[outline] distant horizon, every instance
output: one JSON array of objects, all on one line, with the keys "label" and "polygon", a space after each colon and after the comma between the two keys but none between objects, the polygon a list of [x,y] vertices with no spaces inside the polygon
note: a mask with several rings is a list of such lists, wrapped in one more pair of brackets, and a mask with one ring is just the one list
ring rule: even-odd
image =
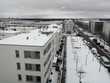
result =
[{"label": "distant horizon", "polygon": [[110,19],[110,17],[0,17],[0,19]]},{"label": "distant horizon", "polygon": [[74,18],[81,18],[79,17],[84,18],[110,18],[110,0],[0,0],[0,17],[12,17],[17,18],[15,17],[19,18],[24,17],[24,18],[28,17],[39,18],[61,18],[65,17]]}]

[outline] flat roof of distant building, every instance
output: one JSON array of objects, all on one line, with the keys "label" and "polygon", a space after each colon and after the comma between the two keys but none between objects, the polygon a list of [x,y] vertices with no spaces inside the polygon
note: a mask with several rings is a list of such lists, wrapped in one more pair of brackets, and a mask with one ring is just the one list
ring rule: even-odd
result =
[{"label": "flat roof of distant building", "polygon": [[16,28],[17,29],[32,29],[37,27],[31,27],[27,26],[29,27],[21,26],[10,26],[6,28],[14,29]]},{"label": "flat roof of distant building", "polygon": [[47,34],[44,33],[46,32],[43,33],[42,34],[40,29],[38,29],[30,31],[30,33],[23,33],[19,35],[7,38],[6,38],[2,40],[0,40],[0,45],[21,45],[26,46],[24,45],[31,46],[44,46],[52,36],[53,36],[57,29],[48,28],[50,29],[46,31],[48,32],[49,31],[50,33],[51,31],[51,33],[47,35]]},{"label": "flat roof of distant building", "polygon": [[39,21],[41,22],[36,22],[36,24],[58,24],[64,22],[62,21]]},{"label": "flat roof of distant building", "polygon": [[99,20],[91,20],[91,22],[105,22],[107,21]]},{"label": "flat roof of distant building", "polygon": [[19,33],[21,31],[17,31],[9,30],[0,30],[0,33],[5,33],[3,34],[7,33],[14,34],[15,33]]}]

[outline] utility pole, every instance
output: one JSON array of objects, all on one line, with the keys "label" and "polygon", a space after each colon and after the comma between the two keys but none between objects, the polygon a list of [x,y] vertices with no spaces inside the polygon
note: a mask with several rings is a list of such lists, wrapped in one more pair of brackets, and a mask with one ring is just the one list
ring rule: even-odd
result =
[{"label": "utility pole", "polygon": [[82,83],[82,75],[86,73],[82,70],[80,70],[78,71],[79,77],[79,83]]},{"label": "utility pole", "polygon": [[88,54],[87,53],[86,58],[85,65],[87,65]]},{"label": "utility pole", "polygon": [[78,64],[78,60],[79,62],[78,57],[77,55],[76,60],[76,71],[77,73]]},{"label": "utility pole", "polygon": [[99,73],[101,70],[101,61],[99,64]]}]

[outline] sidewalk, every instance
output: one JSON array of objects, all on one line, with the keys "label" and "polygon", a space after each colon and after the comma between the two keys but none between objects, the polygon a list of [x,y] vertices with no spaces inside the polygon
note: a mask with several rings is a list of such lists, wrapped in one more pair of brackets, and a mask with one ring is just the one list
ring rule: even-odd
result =
[{"label": "sidewalk", "polygon": [[58,73],[55,69],[55,67],[52,67],[51,72],[53,73],[51,74],[49,79],[51,79],[51,82],[48,83],[58,83]]}]

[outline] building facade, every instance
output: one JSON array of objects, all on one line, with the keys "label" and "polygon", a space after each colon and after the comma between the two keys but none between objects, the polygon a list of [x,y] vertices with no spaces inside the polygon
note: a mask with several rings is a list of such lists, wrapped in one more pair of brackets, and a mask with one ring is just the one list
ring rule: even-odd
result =
[{"label": "building facade", "polygon": [[50,27],[46,30],[34,30],[29,33],[25,33],[12,37],[7,38],[2,40],[0,40],[0,53],[1,57],[0,62],[0,81],[3,83],[45,83],[47,82],[51,71],[52,61],[55,55],[56,55],[56,51],[58,50],[58,47],[60,43],[60,40],[62,36],[61,26],[57,25],[56,26],[56,28],[53,28],[55,25],[50,26],[52,27],[48,26]]},{"label": "building facade", "polygon": [[94,34],[98,35],[103,38],[103,39],[109,43],[110,41],[110,22],[108,21],[91,21],[90,23],[90,27],[89,27],[91,32]]},{"label": "building facade", "polygon": [[64,32],[66,33],[70,33],[74,30],[73,29],[74,24],[72,20],[64,20]]},{"label": "building facade", "polygon": [[109,42],[110,42],[110,22],[104,22],[103,31],[104,39]]},{"label": "building facade", "polygon": [[92,20],[94,21],[90,21],[89,26],[91,27],[89,27],[91,32],[95,34],[101,34],[103,30],[103,26],[104,22],[102,21],[96,21]]}]

